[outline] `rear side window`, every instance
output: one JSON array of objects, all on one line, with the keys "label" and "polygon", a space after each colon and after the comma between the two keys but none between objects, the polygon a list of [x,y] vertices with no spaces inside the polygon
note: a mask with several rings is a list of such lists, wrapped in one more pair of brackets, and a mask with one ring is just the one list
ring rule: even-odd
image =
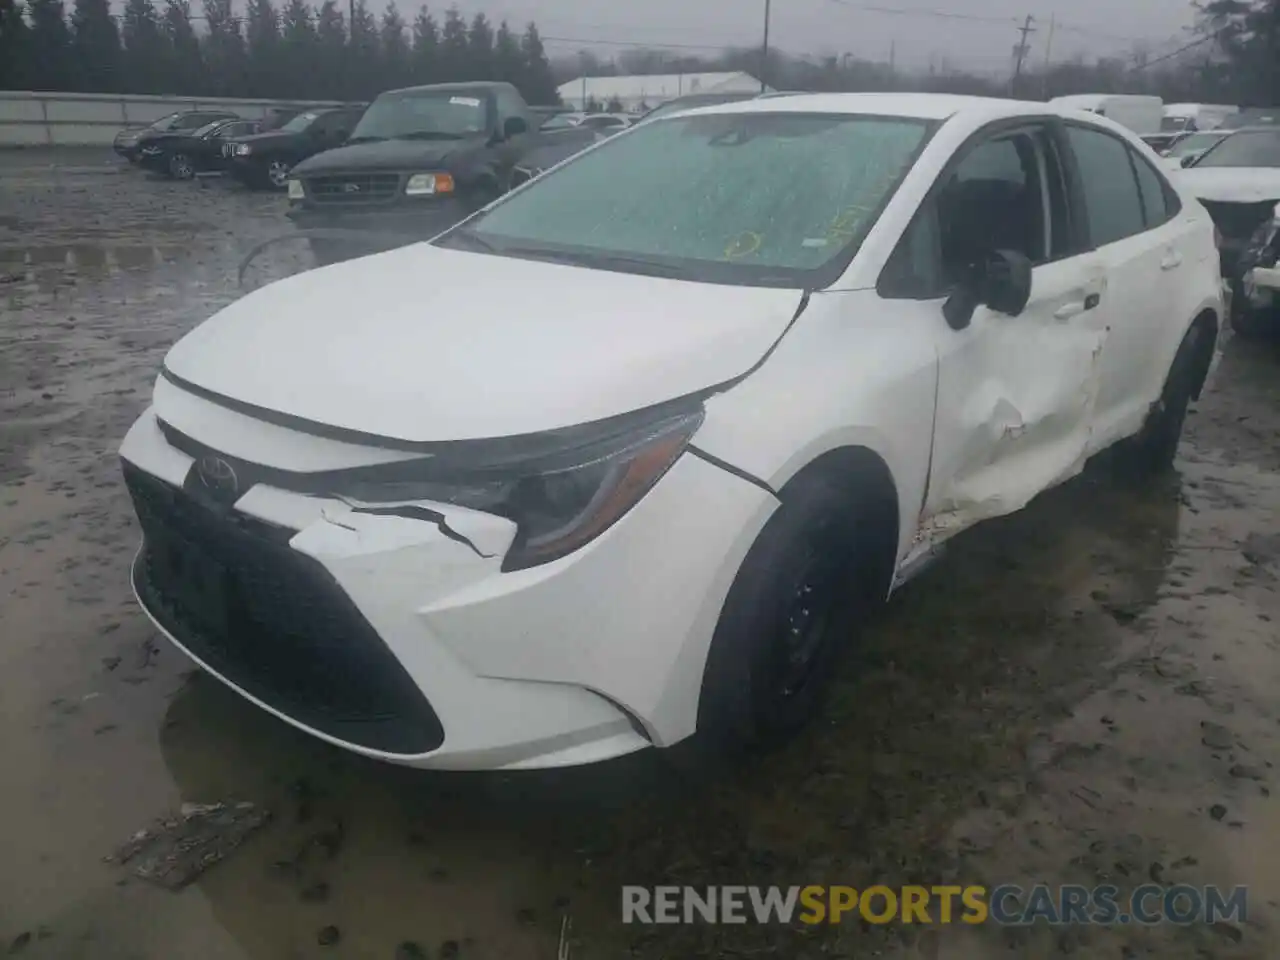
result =
[{"label": "rear side window", "polygon": [[1130,148],[1120,139],[1108,133],[1070,124],[1067,128],[1067,137],[1076,157],[1089,223],[1090,237],[1094,245],[1100,246],[1115,242],[1144,231],[1146,227],[1142,199],[1130,157]]},{"label": "rear side window", "polygon": [[1149,229],[1161,226],[1178,214],[1179,208],[1177,197],[1149,162],[1135,151],[1130,150],[1130,158],[1138,180],[1145,225]]}]

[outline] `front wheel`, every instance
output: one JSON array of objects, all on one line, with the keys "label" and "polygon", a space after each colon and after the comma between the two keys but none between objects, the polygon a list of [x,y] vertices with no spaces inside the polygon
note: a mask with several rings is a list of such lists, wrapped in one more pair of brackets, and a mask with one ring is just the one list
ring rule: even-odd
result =
[{"label": "front wheel", "polygon": [[887,531],[886,518],[894,512],[873,499],[857,500],[852,491],[825,476],[800,477],[787,488],[782,505],[769,520],[749,552],[727,596],[706,662],[694,738],[700,753],[735,753],[780,743],[795,735],[818,711],[840,650],[856,635],[864,620],[887,597],[895,531]]},{"label": "front wheel", "polygon": [[271,189],[280,190],[286,189],[292,165],[283,160],[273,160],[268,162],[265,169],[265,177],[267,184]]},{"label": "front wheel", "polygon": [[171,177],[177,180],[185,180],[192,179],[195,174],[195,167],[190,157],[182,153],[176,153],[169,157],[168,166],[168,171]]}]

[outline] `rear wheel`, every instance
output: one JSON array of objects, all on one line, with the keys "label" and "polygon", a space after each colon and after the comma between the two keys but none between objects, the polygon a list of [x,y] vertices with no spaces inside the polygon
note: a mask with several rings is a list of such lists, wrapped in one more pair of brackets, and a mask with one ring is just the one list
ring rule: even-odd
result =
[{"label": "rear wheel", "polygon": [[1172,364],[1160,397],[1148,416],[1141,431],[1127,442],[1123,450],[1123,461],[1130,471],[1141,476],[1154,476],[1169,470],[1172,466],[1183,429],[1188,407],[1198,390],[1209,360],[1205,352],[1214,350],[1211,329],[1197,322],[1186,333]]},{"label": "rear wheel", "polygon": [[783,504],[769,520],[749,552],[729,592],[707,656],[693,748],[697,753],[731,753],[778,744],[795,735],[818,712],[839,651],[857,634],[864,620],[886,598],[892,567],[894,531],[887,531],[885,518],[894,514],[884,503],[854,499],[857,492],[821,474],[796,479],[784,493]]},{"label": "rear wheel", "polygon": [[171,177],[178,180],[185,180],[192,179],[195,174],[194,164],[190,157],[183,153],[176,153],[170,156],[168,163],[168,171]]}]

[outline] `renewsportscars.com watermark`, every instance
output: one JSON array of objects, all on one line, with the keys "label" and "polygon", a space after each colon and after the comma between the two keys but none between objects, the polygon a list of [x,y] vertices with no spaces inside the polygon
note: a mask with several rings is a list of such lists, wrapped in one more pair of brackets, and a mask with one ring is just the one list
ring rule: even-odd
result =
[{"label": "renewsportscars.com watermark", "polygon": [[718,924],[833,924],[858,920],[873,923],[1034,925],[1195,924],[1223,922],[1244,923],[1247,919],[1247,886],[1225,887],[1151,884],[1136,887],[1126,897],[1117,886],[968,886],[950,885],[893,887],[877,885],[861,889],[850,886],[800,886],[622,887],[622,918],[624,923],[659,924],[713,923]]}]

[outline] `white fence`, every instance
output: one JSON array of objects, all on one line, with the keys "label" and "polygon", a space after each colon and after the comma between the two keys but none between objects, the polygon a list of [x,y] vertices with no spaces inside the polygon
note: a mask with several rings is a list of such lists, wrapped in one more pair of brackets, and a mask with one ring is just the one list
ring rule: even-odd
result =
[{"label": "white fence", "polygon": [[0,91],[0,147],[109,145],[121,128],[144,125],[175,111],[203,109],[225,109],[251,119],[264,117],[272,106],[333,106],[333,102],[203,98],[51,92]]}]

